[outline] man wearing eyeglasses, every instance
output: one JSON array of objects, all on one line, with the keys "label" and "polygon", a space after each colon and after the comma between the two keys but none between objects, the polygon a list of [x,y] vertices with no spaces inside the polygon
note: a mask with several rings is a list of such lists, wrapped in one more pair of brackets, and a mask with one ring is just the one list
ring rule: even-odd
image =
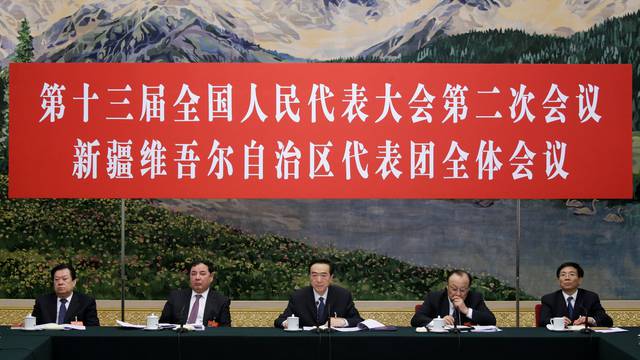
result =
[{"label": "man wearing eyeglasses", "polygon": [[462,270],[454,270],[448,275],[446,288],[442,291],[434,292],[430,292],[425,296],[423,305],[416,312],[411,320],[412,327],[428,326],[435,317],[442,317],[447,325],[452,325],[456,324],[461,325],[469,323],[479,325],[496,325],[496,320],[494,315],[488,308],[485,303],[481,294],[470,290],[470,286],[472,282],[472,278],[470,274]]}]

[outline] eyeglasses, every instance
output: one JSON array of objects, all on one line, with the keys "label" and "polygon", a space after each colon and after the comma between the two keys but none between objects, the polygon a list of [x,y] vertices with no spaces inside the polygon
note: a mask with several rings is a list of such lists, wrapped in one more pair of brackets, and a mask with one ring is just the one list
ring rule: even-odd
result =
[{"label": "eyeglasses", "polygon": [[463,294],[467,292],[470,289],[466,288],[458,288],[450,286],[447,286],[450,291],[454,293],[459,293]]}]

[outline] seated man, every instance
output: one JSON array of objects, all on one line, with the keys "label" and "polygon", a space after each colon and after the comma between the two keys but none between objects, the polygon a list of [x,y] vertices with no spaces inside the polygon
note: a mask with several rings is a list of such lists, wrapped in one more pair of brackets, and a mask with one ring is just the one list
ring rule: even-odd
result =
[{"label": "seated man", "polygon": [[36,319],[37,324],[55,323],[60,324],[68,324],[75,320],[81,322],[86,326],[100,326],[97,314],[95,299],[81,293],[73,291],[77,282],[75,269],[70,265],[64,264],[60,264],[51,269],[51,275],[53,283],[54,293],[47,294],[36,298],[32,314]]},{"label": "seated man", "polygon": [[550,323],[550,319],[554,317],[563,317],[565,326],[572,325],[583,325],[588,317],[589,326],[598,326],[609,327],[613,326],[613,320],[606,313],[600,302],[599,297],[596,293],[583,289],[579,289],[582,279],[584,275],[584,271],[579,264],[571,262],[567,262],[560,265],[556,271],[556,275],[561,289],[549,294],[543,296],[541,300],[542,304],[540,311],[540,321],[538,326],[545,326]]},{"label": "seated man", "polygon": [[193,261],[189,267],[190,289],[183,289],[173,290],[170,294],[161,314],[159,321],[162,323],[183,324],[200,324],[213,327],[224,326],[231,326],[230,306],[230,302],[229,298],[209,288],[214,281],[213,267],[209,262],[203,261]]},{"label": "seated man", "polygon": [[442,291],[428,293],[425,297],[421,308],[416,312],[411,320],[411,325],[414,327],[426,326],[435,318],[439,316],[444,318],[446,324],[451,325],[455,323],[459,325],[470,323],[480,325],[496,325],[496,320],[494,315],[488,308],[485,303],[481,294],[470,290],[472,279],[471,275],[465,271],[461,270],[454,270],[448,275],[446,288]]},{"label": "seated man", "polygon": [[313,260],[309,267],[309,273],[311,286],[305,287],[296,291],[290,296],[288,304],[285,310],[274,322],[275,327],[287,328],[287,320],[292,314],[299,318],[299,326],[317,326],[326,325],[330,317],[331,327],[353,327],[363,320],[355,306],[350,291],[331,284],[333,277],[333,266],[329,260]]}]

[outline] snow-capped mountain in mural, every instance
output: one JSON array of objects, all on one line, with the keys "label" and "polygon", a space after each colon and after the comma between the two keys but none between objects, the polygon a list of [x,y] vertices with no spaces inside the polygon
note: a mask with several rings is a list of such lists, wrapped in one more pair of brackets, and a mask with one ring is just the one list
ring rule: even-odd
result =
[{"label": "snow-capped mountain in mural", "polygon": [[212,25],[189,9],[184,7],[168,7],[150,6],[133,9],[117,17],[97,5],[84,5],[73,14],[58,21],[33,41],[38,61],[69,62],[91,61],[106,62],[206,62],[235,61],[271,62],[287,60],[287,56],[265,50],[233,33]]},{"label": "snow-capped mountain in mural", "polygon": [[[54,60],[78,59],[87,52],[96,57],[101,55],[91,44],[93,38],[102,45],[127,46],[139,46],[154,36],[169,36],[143,51],[139,49],[105,59],[127,59],[122,61],[139,61],[157,51],[164,52],[159,57],[181,61],[220,61],[227,60],[276,61],[280,57],[262,49],[268,49],[306,59],[325,59],[363,55],[390,57],[412,52],[435,38],[477,30],[501,28],[514,28],[532,32],[567,36],[577,31],[582,31],[608,18],[640,10],[640,0],[262,0],[190,0],[139,1],[127,0],[63,0],[19,1],[0,0],[0,60],[10,54],[15,46],[18,24],[23,17],[28,19],[37,42],[36,55]],[[132,31],[125,41],[105,42],[104,34],[123,35],[123,31]],[[69,59],[59,52],[62,45],[70,52]],[[257,44],[244,54],[241,46]],[[184,33],[190,34],[191,38],[180,37]],[[165,45],[171,49],[160,50]],[[194,41],[203,40],[203,45]]]},{"label": "snow-capped mountain in mural", "polygon": [[534,1],[518,0],[443,0],[428,12],[413,21],[409,22],[387,39],[373,46],[358,55],[363,56],[390,58],[397,58],[402,55],[414,53],[429,42],[439,37],[489,29],[517,29],[532,33],[553,34],[563,36],[569,36],[575,32],[584,30],[611,17],[622,15],[640,9],[640,0],[538,0]]}]

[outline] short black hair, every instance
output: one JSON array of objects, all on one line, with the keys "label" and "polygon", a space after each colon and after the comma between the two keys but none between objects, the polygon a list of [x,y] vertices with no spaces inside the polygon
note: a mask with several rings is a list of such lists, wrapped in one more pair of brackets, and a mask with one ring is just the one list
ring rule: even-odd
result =
[{"label": "short black hair", "polygon": [[200,264],[207,266],[209,272],[212,273],[214,272],[214,268],[212,263],[206,260],[195,260],[191,262],[190,262],[187,268],[186,269],[188,274],[190,274],[192,268]]},{"label": "short black hair", "polygon": [[330,275],[333,275],[334,269],[334,267],[331,261],[327,259],[315,259],[311,261],[309,265],[309,274],[311,271],[311,267],[316,264],[325,264],[329,266],[329,271]]},{"label": "short black hair", "polygon": [[454,269],[447,274],[447,283],[452,275],[454,275],[454,274],[462,277],[462,276],[466,275],[468,277],[469,281],[469,286],[471,286],[473,279],[471,275],[467,271],[459,269]]},{"label": "short black hair", "polygon": [[584,276],[584,271],[582,267],[577,263],[573,262],[565,262],[560,265],[557,269],[556,273],[556,277],[559,278],[561,270],[566,267],[572,267],[576,269],[578,273],[578,278],[583,278]]},{"label": "short black hair", "polygon": [[55,274],[56,272],[61,270],[68,269],[70,272],[73,281],[74,280],[76,279],[76,272],[72,265],[63,263],[55,266],[51,271],[51,277],[53,281],[55,278]]}]

